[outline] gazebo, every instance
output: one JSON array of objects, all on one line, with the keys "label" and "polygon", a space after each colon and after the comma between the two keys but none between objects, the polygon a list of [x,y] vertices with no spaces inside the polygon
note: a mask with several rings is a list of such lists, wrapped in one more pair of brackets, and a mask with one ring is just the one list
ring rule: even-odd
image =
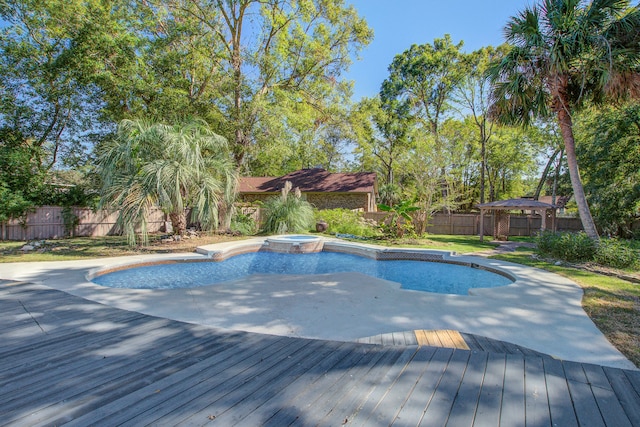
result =
[{"label": "gazebo", "polygon": [[[547,211],[551,209],[552,228],[555,232],[556,226],[556,206],[531,199],[509,199],[507,200],[497,201],[475,205],[480,209],[480,228],[479,233],[480,237],[480,241],[483,241],[484,231],[484,215],[485,211],[496,211],[498,217],[500,213],[513,210],[532,211],[540,214],[542,218],[541,225],[541,231],[546,230],[546,219]],[[505,228],[505,225],[498,218],[494,231],[494,235],[500,235],[503,233],[499,233],[501,224]],[[509,222],[506,223],[505,235],[508,236]]]}]

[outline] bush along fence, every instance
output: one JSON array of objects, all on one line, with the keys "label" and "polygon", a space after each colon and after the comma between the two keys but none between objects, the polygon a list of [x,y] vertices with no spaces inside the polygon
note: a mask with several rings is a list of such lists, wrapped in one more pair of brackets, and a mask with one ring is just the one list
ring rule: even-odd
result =
[{"label": "bush along fence", "polygon": [[[23,218],[9,221],[0,225],[0,239],[5,240],[30,240],[62,238],[69,236],[99,236],[112,235],[117,233],[116,223],[117,213],[103,210],[94,211],[88,208],[74,207],[44,206],[35,209]],[[475,235],[479,234],[479,214],[435,214],[426,230],[430,234]],[[540,230],[541,218],[537,216],[511,214],[509,218],[509,236],[528,236],[535,235]],[[147,220],[149,233],[164,232],[166,228],[166,218],[162,211],[158,209],[152,212]],[[581,231],[582,227],[579,218],[557,218],[557,231]],[[484,235],[491,236],[494,228],[494,216],[485,214]],[[365,218],[374,220],[380,223],[386,218],[387,212],[364,213]],[[260,209],[252,209],[250,213],[257,221],[261,220]]]}]

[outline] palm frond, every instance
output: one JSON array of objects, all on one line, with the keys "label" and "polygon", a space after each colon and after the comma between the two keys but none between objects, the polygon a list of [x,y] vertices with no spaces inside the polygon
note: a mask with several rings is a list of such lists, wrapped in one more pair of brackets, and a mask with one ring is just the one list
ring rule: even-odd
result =
[{"label": "palm frond", "polygon": [[152,124],[141,121],[126,120],[121,122],[114,139],[106,144],[99,157],[98,164],[103,183],[102,204],[120,210],[119,222],[125,234],[135,241],[135,228],[141,226],[143,239],[147,239],[145,218],[151,205],[157,205],[167,214],[182,215],[187,208],[193,208],[193,219],[210,228],[217,228],[218,212],[221,199],[230,204],[235,197],[237,185],[237,174],[224,138],[216,134],[202,121],[173,126],[162,124]]}]

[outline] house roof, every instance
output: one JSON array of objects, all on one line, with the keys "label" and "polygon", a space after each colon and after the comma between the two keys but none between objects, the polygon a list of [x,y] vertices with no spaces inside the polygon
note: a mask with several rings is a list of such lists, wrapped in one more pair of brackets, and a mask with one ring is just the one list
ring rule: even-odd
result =
[{"label": "house roof", "polygon": [[531,199],[509,199],[505,200],[497,201],[475,205],[482,209],[500,209],[505,210],[512,209],[516,210],[521,209],[525,210],[534,209],[554,209],[556,206],[546,203],[538,201]]},{"label": "house roof", "polygon": [[[572,197],[571,195],[567,196],[556,196],[556,199],[555,206],[559,208],[564,208]],[[552,196],[540,196],[538,200],[545,203],[553,204],[552,202],[553,198]]]},{"label": "house roof", "polygon": [[376,174],[372,172],[344,173],[331,173],[323,169],[316,168],[312,169],[304,169],[296,171],[280,177],[244,177],[240,179],[239,193],[275,193],[281,191],[286,181],[290,181],[295,189],[297,186],[301,192],[309,193],[318,192],[351,193],[369,193],[374,192],[376,183]]}]

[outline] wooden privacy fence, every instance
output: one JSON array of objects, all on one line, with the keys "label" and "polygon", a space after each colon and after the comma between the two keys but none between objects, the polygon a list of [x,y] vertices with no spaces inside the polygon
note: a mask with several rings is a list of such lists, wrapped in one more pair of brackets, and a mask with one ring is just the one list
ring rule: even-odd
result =
[{"label": "wooden privacy fence", "polygon": [[[480,214],[435,214],[430,221],[426,229],[427,233],[434,234],[463,235],[479,235],[480,219]],[[509,215],[509,236],[531,236],[536,234],[541,228],[541,217],[532,215],[515,215]],[[579,218],[556,218],[557,231],[581,231],[583,228]],[[495,215],[491,214],[485,214],[484,227],[484,234],[490,237],[493,233],[494,227]],[[389,214],[382,212],[371,212],[364,214],[365,218],[381,222]],[[550,218],[547,218],[547,229],[551,229]]]},{"label": "wooden privacy fence", "polygon": [[[117,213],[100,210],[94,211],[87,208],[71,207],[71,214],[77,218],[73,227],[65,226],[63,208],[56,206],[42,206],[29,213],[22,221],[14,220],[1,224],[0,236],[1,240],[30,240],[60,238],[71,235],[76,236],[103,236],[117,233],[116,225]],[[479,234],[479,214],[436,214],[429,223],[426,231],[431,234],[474,235]],[[537,216],[511,214],[510,219],[509,236],[530,236],[535,234],[540,228],[541,217]],[[161,210],[157,209],[152,211],[148,219],[148,230],[150,233],[164,231],[166,218]],[[557,218],[557,231],[579,231],[583,229],[579,218]],[[491,235],[494,227],[494,215],[485,215],[484,228],[485,235]],[[382,212],[364,213],[365,218],[381,222],[389,214]],[[241,208],[242,212],[251,216],[259,222],[261,218],[260,209],[252,208]]]},{"label": "wooden privacy fence", "polygon": [[[61,238],[67,236],[102,236],[111,235],[117,232],[116,226],[117,212],[111,212],[104,210],[94,211],[88,208],[72,207],[69,213],[74,221],[65,226],[63,207],[55,206],[43,206],[35,209],[20,220],[15,219],[1,225],[0,235],[3,240],[32,240]],[[165,225],[165,214],[159,209],[153,209],[147,220],[147,227],[149,232],[157,232],[163,230]]]}]

